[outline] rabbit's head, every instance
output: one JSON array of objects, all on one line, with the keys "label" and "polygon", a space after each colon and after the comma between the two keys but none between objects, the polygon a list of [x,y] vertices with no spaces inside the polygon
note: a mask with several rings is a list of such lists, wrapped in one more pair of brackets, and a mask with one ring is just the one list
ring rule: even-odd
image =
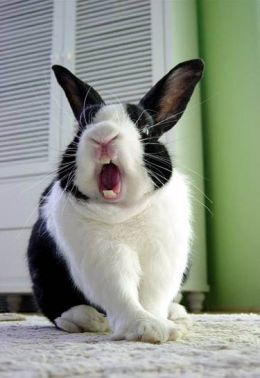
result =
[{"label": "rabbit's head", "polygon": [[58,179],[63,190],[81,201],[91,201],[128,204],[134,203],[149,193],[159,190],[170,180],[173,168],[170,156],[164,144],[160,142],[160,137],[175,125],[183,113],[196,85],[202,76],[203,64],[201,60],[191,60],[179,64],[150,89],[137,105],[129,104],[106,105],[104,101],[94,88],[80,80],[64,67],[56,65],[52,67],[59,83],[64,90],[73,112],[78,122],[78,129],[73,141],[69,144],[62,157],[58,172]]}]

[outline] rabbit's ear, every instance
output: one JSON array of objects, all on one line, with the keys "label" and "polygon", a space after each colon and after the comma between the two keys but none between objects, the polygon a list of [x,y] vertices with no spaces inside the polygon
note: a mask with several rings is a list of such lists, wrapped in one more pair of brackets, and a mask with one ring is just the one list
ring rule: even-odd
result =
[{"label": "rabbit's ear", "polygon": [[153,118],[156,124],[149,129],[149,135],[159,137],[165,132],[172,128],[177,122],[182,115],[197,83],[201,79],[204,65],[200,59],[196,59],[181,63],[175,67],[156,84],[152,87],[148,93],[144,96],[140,102],[140,104]]},{"label": "rabbit's ear", "polygon": [[80,80],[67,69],[59,65],[53,65],[52,68],[55,74],[57,80],[60,85],[63,89],[69,102],[75,116],[80,123],[80,118],[82,113],[83,107],[90,105],[97,105],[104,104],[104,102],[99,94],[89,85]]}]

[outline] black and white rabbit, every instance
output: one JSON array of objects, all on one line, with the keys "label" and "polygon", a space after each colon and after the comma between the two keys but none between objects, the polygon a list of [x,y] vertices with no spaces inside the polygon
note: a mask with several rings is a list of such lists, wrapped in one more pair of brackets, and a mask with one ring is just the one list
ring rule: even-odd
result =
[{"label": "black and white rabbit", "polygon": [[63,154],[56,177],[40,198],[39,217],[33,228],[28,249],[28,261],[35,296],[41,310],[57,327],[69,332],[100,331],[112,330],[114,339],[138,340],[150,342],[164,342],[181,336],[183,328],[174,320],[188,315],[183,307],[172,302],[179,290],[187,264],[191,237],[191,213],[188,187],[184,176],[176,170],[166,146],[160,141],[160,137],[174,126],[183,113],[196,85],[202,76],[203,64],[200,59],[180,63],[158,82],[141,100],[138,105],[128,104],[107,105],[93,88],[80,80],[64,67],[55,65],[53,69],[59,84],[64,90],[78,123],[78,129],[76,135]]}]

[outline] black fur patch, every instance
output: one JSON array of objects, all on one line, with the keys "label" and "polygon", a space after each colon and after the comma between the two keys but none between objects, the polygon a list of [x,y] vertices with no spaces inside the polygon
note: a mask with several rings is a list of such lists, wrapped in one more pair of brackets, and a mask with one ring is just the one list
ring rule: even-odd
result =
[{"label": "black fur patch", "polygon": [[173,166],[172,165],[171,158],[167,150],[163,144],[159,142],[157,138],[152,138],[147,141],[143,141],[144,147],[144,158],[145,166],[149,174],[153,181],[155,188],[158,189],[165,185],[170,179],[172,175]]},{"label": "black fur patch", "polygon": [[54,181],[45,189],[40,198],[39,204],[39,208],[44,205],[52,188],[54,184]]},{"label": "black fur patch", "polygon": [[33,285],[33,291],[37,302],[40,309],[46,317],[53,321],[65,311],[74,306],[84,304],[93,306],[99,311],[103,312],[99,307],[87,300],[74,284],[65,261],[58,251],[56,244],[46,228],[45,221],[41,216],[34,226],[30,237],[27,255],[30,273]]},{"label": "black fur patch", "polygon": [[159,142],[158,138],[150,135],[149,130],[153,128],[154,122],[152,116],[145,110],[140,106],[135,105],[131,104],[126,104],[126,110],[128,115],[132,121],[136,126],[140,134],[142,143],[144,148],[144,156],[143,158],[146,169],[154,184],[155,189],[159,189],[169,181],[172,175],[173,168],[171,158],[167,150],[163,144]]},{"label": "black fur patch", "polygon": [[89,123],[91,123],[93,119],[96,114],[100,109],[102,105],[90,105],[92,106],[87,106],[82,114],[80,121],[80,127],[77,134],[74,138],[72,142],[69,144],[64,153],[58,169],[58,173],[57,178],[59,180],[61,188],[65,191],[72,194],[76,199],[85,201],[88,200],[88,197],[82,193],[74,183],[76,168],[76,154],[80,137],[82,133],[85,129]]},{"label": "black fur patch", "polygon": [[74,184],[76,169],[76,155],[79,139],[83,131],[79,131],[73,140],[73,141],[69,144],[64,153],[60,164],[58,170],[57,179],[59,180],[61,188],[66,192],[72,194],[76,198],[80,200],[86,200],[89,198],[79,191],[78,187]]},{"label": "black fur patch", "polygon": [[132,121],[136,126],[141,134],[142,132],[144,127],[148,126],[152,126],[153,122],[153,120],[150,114],[141,107],[133,104],[126,104],[126,110],[128,115]]}]

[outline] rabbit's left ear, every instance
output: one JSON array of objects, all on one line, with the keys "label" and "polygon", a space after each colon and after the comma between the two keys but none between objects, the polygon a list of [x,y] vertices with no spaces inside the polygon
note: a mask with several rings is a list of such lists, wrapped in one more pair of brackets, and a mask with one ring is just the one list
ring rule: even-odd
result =
[{"label": "rabbit's left ear", "polygon": [[156,124],[149,129],[149,133],[151,136],[160,137],[165,132],[172,128],[175,125],[182,115],[187,105],[197,83],[201,79],[204,65],[201,59],[196,59],[181,63],[175,67],[156,84],[151,89],[142,99],[139,104],[152,116]]},{"label": "rabbit's left ear", "polygon": [[60,85],[63,89],[69,102],[76,119],[80,122],[81,117],[84,106],[91,105],[98,105],[105,104],[101,97],[95,89],[86,83],[80,80],[67,69],[65,67],[58,65],[53,65],[52,68],[55,74],[57,80]]}]

